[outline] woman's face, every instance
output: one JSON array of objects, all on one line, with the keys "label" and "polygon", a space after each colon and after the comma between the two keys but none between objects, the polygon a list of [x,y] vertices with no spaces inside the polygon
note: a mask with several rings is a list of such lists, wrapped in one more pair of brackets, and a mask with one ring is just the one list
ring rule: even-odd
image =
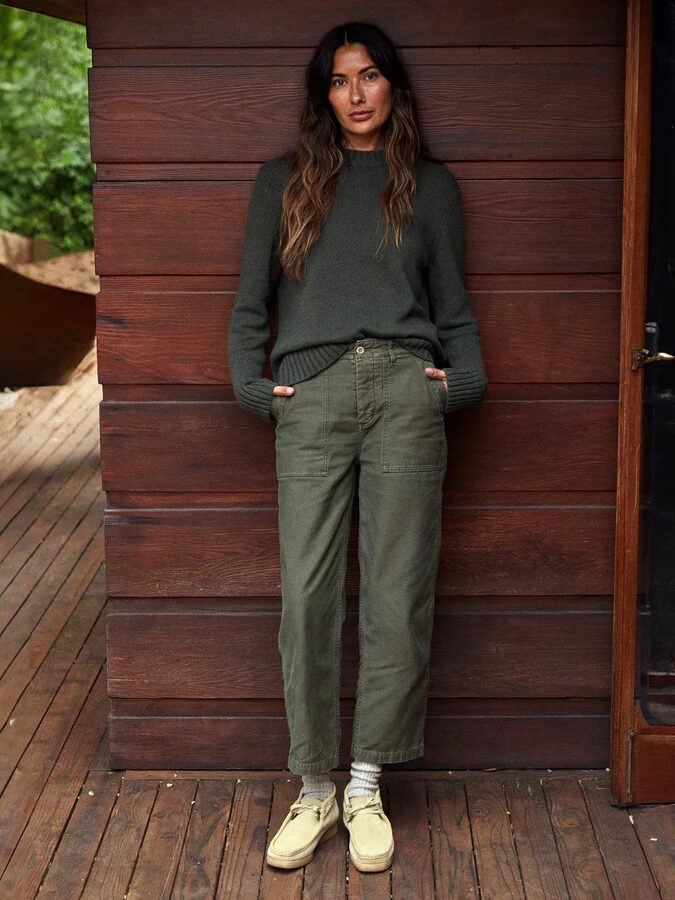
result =
[{"label": "woman's face", "polygon": [[[339,48],[334,55],[328,98],[338,122],[342,128],[347,145],[354,149],[363,150],[381,149],[381,130],[391,111],[391,85],[375,65],[364,44],[356,43]],[[357,111],[370,113],[360,118],[354,118],[351,114]]]}]

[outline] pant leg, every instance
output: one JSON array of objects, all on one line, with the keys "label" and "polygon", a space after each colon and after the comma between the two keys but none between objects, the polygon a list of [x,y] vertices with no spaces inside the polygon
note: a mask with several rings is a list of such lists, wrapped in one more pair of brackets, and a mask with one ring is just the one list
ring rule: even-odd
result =
[{"label": "pant leg", "polygon": [[[363,424],[360,454],[359,501],[359,551],[360,573],[359,623],[360,665],[351,753],[358,759],[381,763],[405,761],[423,755],[430,651],[433,623],[436,578],[441,544],[442,493],[447,463],[443,387],[440,382],[433,383],[423,371],[426,362],[399,348],[390,355],[379,352],[370,363],[376,400],[372,417]],[[365,357],[374,351],[368,347],[363,355],[363,381],[369,377]]]},{"label": "pant leg", "polygon": [[314,773],[336,767],[339,761],[341,632],[345,616],[347,549],[356,483],[352,369],[350,360],[341,358],[321,373],[295,385],[295,394],[276,403],[275,451],[277,468],[282,609],[278,637],[283,672],[285,704],[290,738],[288,768],[296,774]]}]

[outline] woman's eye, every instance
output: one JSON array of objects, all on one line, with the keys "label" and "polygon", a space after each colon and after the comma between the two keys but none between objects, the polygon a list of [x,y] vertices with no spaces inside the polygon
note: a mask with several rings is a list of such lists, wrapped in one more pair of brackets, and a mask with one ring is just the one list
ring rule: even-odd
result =
[{"label": "woman's eye", "polygon": [[[344,82],[344,79],[338,78],[339,79],[334,79],[331,86],[335,87],[339,85],[339,83]],[[371,72],[367,73],[365,77],[369,79],[372,74],[373,78],[377,78],[379,73],[371,71]]]}]

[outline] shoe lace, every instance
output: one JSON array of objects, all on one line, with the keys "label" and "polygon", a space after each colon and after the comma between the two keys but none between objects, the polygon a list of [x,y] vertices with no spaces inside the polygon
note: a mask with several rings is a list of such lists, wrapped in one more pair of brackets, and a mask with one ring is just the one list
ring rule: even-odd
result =
[{"label": "shoe lace", "polygon": [[317,821],[321,820],[323,812],[321,807],[305,803],[300,800],[291,804],[290,809],[292,814],[292,818],[294,818],[301,813],[310,811],[316,815]]},{"label": "shoe lace", "polygon": [[347,810],[347,822],[351,821],[354,816],[361,813],[368,814],[382,815],[384,814],[381,800],[377,799],[374,794],[365,804]]}]

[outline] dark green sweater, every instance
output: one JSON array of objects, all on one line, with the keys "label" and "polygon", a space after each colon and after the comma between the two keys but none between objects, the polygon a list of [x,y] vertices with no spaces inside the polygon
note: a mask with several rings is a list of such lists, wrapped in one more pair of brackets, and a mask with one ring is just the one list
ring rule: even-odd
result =
[{"label": "dark green sweater", "polygon": [[[248,211],[240,279],[228,335],[228,358],[235,398],[242,407],[269,421],[273,386],[278,384],[291,385],[313,376],[336,360],[351,342],[364,337],[390,337],[448,374],[447,412],[482,402],[487,386],[478,329],[464,285],[464,241],[460,191],[454,175],[441,164],[420,158],[416,163],[417,187],[413,202],[414,222],[404,233],[400,250],[390,233],[387,251],[374,258],[384,231],[377,220],[378,200],[388,175],[384,150],[362,151],[347,149],[336,201],[310,254],[301,285],[282,274],[277,252],[283,188],[290,173],[290,162],[284,155],[266,161],[258,171]],[[275,296],[278,304],[278,336],[270,355],[273,380],[262,377],[269,330],[269,304]]]}]

